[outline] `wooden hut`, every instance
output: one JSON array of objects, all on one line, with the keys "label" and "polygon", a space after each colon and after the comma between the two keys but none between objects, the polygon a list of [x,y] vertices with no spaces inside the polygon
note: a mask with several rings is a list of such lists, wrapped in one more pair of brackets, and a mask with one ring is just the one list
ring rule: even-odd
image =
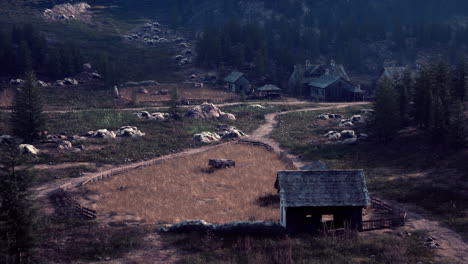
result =
[{"label": "wooden hut", "polygon": [[239,72],[232,72],[231,74],[227,76],[224,80],[227,85],[227,89],[232,92],[239,93],[243,91],[247,94],[250,93],[250,83],[249,81],[243,73]]},{"label": "wooden hut", "polygon": [[331,170],[327,171],[278,171],[276,187],[278,189],[280,198],[280,218],[281,223],[289,232],[296,233],[318,233],[324,228],[324,216],[329,217],[328,227],[332,229],[348,228],[355,230],[362,230],[362,209],[370,205],[370,201],[365,181],[364,172],[361,170]]},{"label": "wooden hut", "polygon": [[282,90],[278,87],[274,85],[270,84],[267,84],[255,90],[255,96],[261,98],[277,98],[281,97],[281,92]]}]

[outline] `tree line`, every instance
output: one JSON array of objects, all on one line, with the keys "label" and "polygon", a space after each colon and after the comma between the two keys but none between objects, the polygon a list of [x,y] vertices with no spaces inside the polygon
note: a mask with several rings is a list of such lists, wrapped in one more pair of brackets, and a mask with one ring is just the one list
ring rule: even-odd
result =
[{"label": "tree line", "polygon": [[466,140],[466,127],[465,106],[468,99],[468,61],[465,61],[452,68],[445,62],[439,61],[425,64],[415,72],[407,70],[403,75],[392,78],[386,77],[380,83],[376,93],[375,106],[375,119],[373,125],[376,136],[382,141],[386,142],[392,139],[398,130],[409,125],[416,126],[425,131],[430,143],[456,148],[463,147]]},{"label": "tree line", "polygon": [[39,74],[47,76],[50,78],[61,78],[73,75],[82,71],[82,66],[85,60],[81,50],[71,42],[62,44],[58,43],[50,44],[45,35],[37,29],[31,24],[17,25],[19,24],[9,25],[3,25],[0,25],[0,74],[4,76],[22,76],[27,72],[33,70]]}]

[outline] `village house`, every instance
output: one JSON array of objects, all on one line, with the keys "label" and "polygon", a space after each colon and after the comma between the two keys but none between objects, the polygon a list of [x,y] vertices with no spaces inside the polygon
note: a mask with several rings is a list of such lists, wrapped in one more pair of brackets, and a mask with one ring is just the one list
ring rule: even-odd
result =
[{"label": "village house", "polygon": [[255,90],[255,96],[261,98],[277,98],[281,97],[281,92],[282,90],[278,87],[274,85],[270,84],[268,84],[256,89]]},{"label": "village house", "polygon": [[294,70],[288,82],[289,89],[293,91],[298,91],[302,95],[318,101],[355,101],[363,99],[364,91],[361,90],[360,86],[355,84],[351,81],[342,64],[337,64],[332,59],[329,65],[314,65],[307,61],[306,61],[305,65],[296,65]]},{"label": "village house", "polygon": [[227,85],[227,90],[233,92],[237,93],[241,93],[242,91],[246,94],[250,93],[250,83],[243,73],[239,72],[232,72],[231,74],[227,76],[224,80]]},{"label": "village house", "polygon": [[[362,230],[362,209],[370,205],[370,201],[363,170],[343,170],[339,171],[331,170],[326,171],[282,171],[278,172],[276,186],[279,192],[280,200],[280,222],[289,232],[296,233],[318,233],[326,226],[331,229],[341,229]],[[323,221],[329,219],[328,223]]]}]

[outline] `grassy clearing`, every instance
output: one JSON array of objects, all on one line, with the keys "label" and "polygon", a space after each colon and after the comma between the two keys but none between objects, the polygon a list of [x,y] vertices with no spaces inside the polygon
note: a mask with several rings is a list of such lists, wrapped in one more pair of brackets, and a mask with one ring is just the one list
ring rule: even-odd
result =
[{"label": "grassy clearing", "polygon": [[353,238],[336,238],[330,237],[320,238],[307,236],[278,238],[240,237],[217,237],[209,234],[205,235],[198,234],[180,235],[169,234],[163,236],[166,245],[176,247],[190,255],[179,263],[311,263],[329,264],[352,263],[427,263],[432,260],[432,253],[421,245],[417,235],[403,238],[387,234]]},{"label": "grassy clearing", "polygon": [[[220,223],[241,220],[279,220],[279,209],[272,205],[262,203],[262,197],[275,195],[274,183],[276,178],[277,171],[289,168],[276,154],[260,147],[236,144],[227,144],[202,153],[172,159],[157,165],[132,171],[91,185],[86,186],[85,205],[103,213],[113,212],[124,215],[128,213],[148,222],[157,222],[170,223],[190,219],[203,219],[209,222]],[[231,159],[236,161],[236,167],[217,171],[211,173],[207,171],[209,158]]]},{"label": "grassy clearing", "polygon": [[[466,191],[468,179],[467,151],[455,152],[430,147],[418,131],[414,129],[403,130],[394,141],[386,145],[370,140],[365,143],[353,146],[316,144],[321,141],[320,136],[331,130],[335,130],[335,124],[321,121],[314,119],[320,112],[310,112],[308,113],[294,113],[279,117],[282,125],[274,131],[272,136],[285,148],[307,161],[322,160],[335,169],[349,169],[362,168],[366,170],[368,186],[371,192],[376,195],[406,203],[414,203],[432,212],[438,220],[442,221],[468,239],[468,199]],[[337,112],[348,116],[357,113],[359,109],[348,108]],[[366,127],[357,128],[357,132],[366,132]]]},{"label": "grassy clearing", "polygon": [[66,168],[58,169],[46,169],[48,170],[42,169],[39,170],[35,169],[29,171],[34,175],[35,181],[38,184],[40,184],[58,179],[67,178],[72,178],[79,177],[83,175],[83,173],[90,172],[96,172],[97,170],[96,168],[88,166],[79,166],[75,167]]}]

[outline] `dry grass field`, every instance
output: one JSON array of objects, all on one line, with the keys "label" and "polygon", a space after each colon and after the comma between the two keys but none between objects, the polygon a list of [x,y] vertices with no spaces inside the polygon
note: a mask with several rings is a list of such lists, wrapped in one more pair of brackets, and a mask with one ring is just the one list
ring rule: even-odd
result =
[{"label": "dry grass field", "polygon": [[[120,215],[133,215],[137,219],[152,223],[171,223],[191,219],[202,219],[209,222],[218,223],[241,220],[279,220],[279,214],[278,204],[273,202],[276,192],[274,185],[278,171],[288,169],[287,164],[281,161],[278,155],[261,147],[237,144],[227,144],[206,152],[194,155],[175,158],[154,166],[138,169],[85,187],[83,200],[85,206],[96,209],[99,213]],[[236,161],[236,167],[217,171],[211,173],[205,172],[209,158],[219,158],[232,159]]]},{"label": "dry grass field", "polygon": [[[144,87],[148,92],[148,94],[142,94],[136,93],[136,101],[140,104],[160,104],[168,101],[172,98],[170,94],[176,88],[178,88],[180,97],[182,100],[195,101],[199,101],[206,100],[212,102],[223,102],[226,100],[231,100],[238,99],[239,95],[225,91],[217,87],[210,85],[206,85],[202,88],[195,88],[193,84],[187,83],[181,83],[179,84],[163,84],[153,87]],[[140,88],[139,87],[123,88],[120,92],[123,97],[128,100],[135,100],[133,93],[137,92]],[[165,90],[169,92],[167,95],[159,95],[154,93]]]}]

